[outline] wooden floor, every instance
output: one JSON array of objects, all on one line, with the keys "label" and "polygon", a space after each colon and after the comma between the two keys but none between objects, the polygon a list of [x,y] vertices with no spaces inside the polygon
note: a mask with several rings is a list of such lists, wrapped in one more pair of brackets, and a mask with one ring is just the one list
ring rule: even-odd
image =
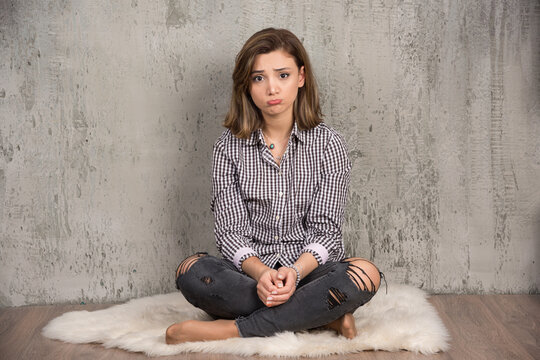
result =
[{"label": "wooden floor", "polygon": [[[377,352],[370,351],[346,356],[329,356],[324,359],[346,359],[350,360],[387,359],[409,360],[414,359],[460,360],[469,359],[479,360],[484,359],[540,359],[540,349],[538,342],[540,335],[540,295],[437,295],[430,298],[430,302],[436,307],[452,338],[451,348],[448,352],[430,356],[425,356],[404,351],[395,353],[381,351]],[[147,358],[143,353],[132,353],[117,349],[106,349],[96,344],[73,345],[45,338],[39,333],[47,322],[65,312],[77,310],[95,310],[104,308],[111,305],[63,305],[59,306],[34,306],[0,309],[0,359],[138,359]],[[188,359],[192,360],[211,359],[222,359],[226,360],[239,359],[278,359],[265,357],[246,357],[226,355],[194,354],[185,354],[169,357],[160,357],[155,359]]]}]

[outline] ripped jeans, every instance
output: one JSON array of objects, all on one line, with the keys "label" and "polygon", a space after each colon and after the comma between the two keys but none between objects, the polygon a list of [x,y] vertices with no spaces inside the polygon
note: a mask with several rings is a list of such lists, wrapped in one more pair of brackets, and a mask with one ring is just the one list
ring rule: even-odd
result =
[{"label": "ripped jeans", "polygon": [[[353,263],[354,258],[335,262],[328,262],[318,267],[299,282],[296,290],[287,302],[275,307],[266,307],[257,295],[257,282],[247,275],[241,272],[229,260],[217,258],[206,253],[198,253],[181,262],[177,270],[176,286],[191,304],[203,310],[215,319],[234,319],[241,337],[268,336],[284,331],[300,331],[324,326],[348,313],[353,313],[356,309],[369,301],[375,294],[377,289],[373,282],[362,269]],[[377,270],[380,276],[379,282],[385,276]],[[366,284],[366,277],[371,283]],[[356,275],[363,273],[361,277]]]}]

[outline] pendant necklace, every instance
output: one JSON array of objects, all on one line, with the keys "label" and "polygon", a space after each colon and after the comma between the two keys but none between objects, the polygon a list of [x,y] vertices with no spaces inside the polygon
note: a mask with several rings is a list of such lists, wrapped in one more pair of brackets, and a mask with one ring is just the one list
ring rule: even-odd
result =
[{"label": "pendant necklace", "polygon": [[[273,150],[275,147],[274,142],[272,142],[270,141],[270,145],[267,145],[267,147],[271,150]],[[272,140],[268,138],[261,129],[262,135],[263,133],[263,138],[264,138],[266,142],[266,140]],[[279,160],[281,160],[283,156],[283,155],[281,156],[275,157]],[[289,133],[288,137],[290,137],[290,134],[292,133]]]},{"label": "pendant necklace", "polygon": [[[274,142],[271,142],[271,139],[270,139],[266,136],[262,130],[261,131],[263,135],[263,138],[266,140],[270,140],[270,145],[267,145],[267,147],[271,150],[273,150],[275,147]],[[290,137],[290,132],[288,136],[287,137],[287,138]]]}]

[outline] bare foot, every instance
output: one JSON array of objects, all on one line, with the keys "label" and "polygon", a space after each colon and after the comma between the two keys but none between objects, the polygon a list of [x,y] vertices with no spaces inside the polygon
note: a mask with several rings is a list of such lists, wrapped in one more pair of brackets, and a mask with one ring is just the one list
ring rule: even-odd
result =
[{"label": "bare foot", "polygon": [[239,337],[238,330],[233,320],[225,320],[205,321],[190,320],[173,324],[166,329],[166,344],[176,344],[193,341],[218,340],[227,339],[233,337]]},{"label": "bare foot", "polygon": [[346,337],[346,338],[350,339],[354,338],[357,334],[354,317],[351,313],[347,313],[338,319],[326,325],[326,329],[327,328],[334,330],[341,335]]}]

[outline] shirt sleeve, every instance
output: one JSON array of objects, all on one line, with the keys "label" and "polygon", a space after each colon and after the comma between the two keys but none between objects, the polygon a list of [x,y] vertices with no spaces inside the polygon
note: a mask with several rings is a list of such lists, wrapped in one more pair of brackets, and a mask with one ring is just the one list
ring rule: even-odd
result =
[{"label": "shirt sleeve", "polygon": [[307,214],[305,222],[307,229],[303,252],[308,252],[314,255],[320,266],[324,264],[342,239],[342,227],[344,216],[344,209],[349,189],[351,164],[349,159],[345,142],[339,134],[334,134],[326,147],[322,166],[320,183]]},{"label": "shirt sleeve", "polygon": [[257,253],[251,248],[250,244],[252,237],[252,230],[250,220],[246,206],[241,197],[236,172],[236,167],[229,157],[225,154],[223,142],[218,141],[214,144],[213,153],[213,172],[212,193],[211,210],[214,214],[215,220],[214,227],[214,231],[217,247],[223,257],[233,262],[238,269],[242,271],[241,265],[244,260],[252,256],[257,256]]}]

